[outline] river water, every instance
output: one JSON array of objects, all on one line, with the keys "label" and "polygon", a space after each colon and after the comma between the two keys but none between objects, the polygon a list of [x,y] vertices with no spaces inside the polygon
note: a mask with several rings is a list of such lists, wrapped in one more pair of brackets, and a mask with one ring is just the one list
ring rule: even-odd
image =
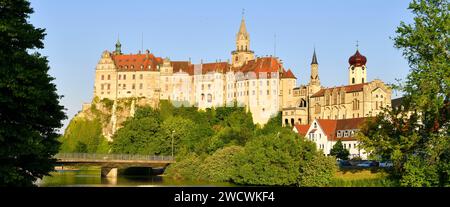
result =
[{"label": "river water", "polygon": [[62,170],[51,172],[51,176],[45,176],[42,180],[38,180],[36,184],[41,187],[110,187],[114,187],[118,186],[122,187],[137,187],[178,186],[234,186],[232,183],[218,183],[199,181],[191,181],[175,180],[168,177],[159,175],[160,176],[140,176],[118,175],[117,178],[101,178],[100,172],[100,168],[88,168],[86,169]]}]

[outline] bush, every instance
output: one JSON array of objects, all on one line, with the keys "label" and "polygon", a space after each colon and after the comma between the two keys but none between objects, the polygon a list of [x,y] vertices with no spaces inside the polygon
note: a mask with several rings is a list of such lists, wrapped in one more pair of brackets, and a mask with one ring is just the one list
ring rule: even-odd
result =
[{"label": "bush", "polygon": [[201,166],[202,176],[203,179],[215,182],[222,182],[231,181],[235,171],[239,167],[236,162],[234,158],[235,155],[243,152],[243,147],[239,146],[230,146],[218,150],[213,154],[205,159]]},{"label": "bush", "polygon": [[312,186],[317,187],[322,186],[326,186],[330,184],[337,170],[336,161],[334,157],[327,157],[321,154],[317,153],[311,160],[306,160],[304,165],[300,169],[300,174],[298,182],[298,185],[304,187],[308,187]]}]

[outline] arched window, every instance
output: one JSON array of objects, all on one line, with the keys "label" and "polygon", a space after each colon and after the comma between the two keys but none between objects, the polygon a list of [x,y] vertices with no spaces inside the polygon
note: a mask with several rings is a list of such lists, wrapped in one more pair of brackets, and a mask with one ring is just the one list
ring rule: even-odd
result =
[{"label": "arched window", "polygon": [[364,83],[364,78],[362,78],[362,83]]},{"label": "arched window", "polygon": [[246,52],[248,49],[246,44],[245,49]]},{"label": "arched window", "polygon": [[355,78],[352,78],[352,84],[356,83],[355,82]]},{"label": "arched window", "polygon": [[285,126],[288,126],[289,124],[289,120],[287,119],[285,119]]},{"label": "arched window", "polygon": [[301,118],[299,118],[298,121],[299,124],[303,123],[301,122]]},{"label": "arched window", "polygon": [[294,126],[295,122],[294,118],[291,118],[291,125]]}]

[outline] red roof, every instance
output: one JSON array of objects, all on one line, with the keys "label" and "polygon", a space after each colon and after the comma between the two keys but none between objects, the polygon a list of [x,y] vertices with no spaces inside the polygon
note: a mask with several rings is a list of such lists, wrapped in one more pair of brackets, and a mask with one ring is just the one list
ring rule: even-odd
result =
[{"label": "red roof", "polygon": [[218,62],[216,63],[206,63],[202,64],[202,74],[207,74],[205,73],[213,72],[226,73],[228,68],[231,66],[227,63],[229,62]]},{"label": "red roof", "polygon": [[291,78],[296,79],[295,75],[294,75],[290,69],[286,72],[287,71],[283,71],[281,78]]},{"label": "red roof", "polygon": [[[340,130],[348,130],[359,129],[363,123],[367,118],[355,118],[351,119],[332,120],[322,119],[318,119],[317,121],[319,125],[322,129],[326,136],[327,136],[328,140],[334,140],[336,139],[337,131]],[[343,137],[338,139],[347,140],[355,140],[355,138],[351,137]]]},{"label": "red roof", "polygon": [[301,136],[305,136],[310,126],[311,125],[305,125],[295,124],[294,126],[297,130],[299,135],[300,134]]},{"label": "red roof", "polygon": [[173,68],[173,72],[176,73],[181,71],[184,72],[188,73],[189,75],[193,75],[194,67],[195,66],[188,61],[170,61],[171,65]]},{"label": "red roof", "polygon": [[350,85],[335,87],[322,89],[317,92],[310,97],[319,97],[324,96],[324,95],[326,91],[330,91],[330,92],[336,89],[339,90],[343,90],[347,93],[359,91],[363,91],[364,85],[368,85],[368,83],[362,83],[360,84]]},{"label": "red roof", "polygon": [[162,58],[158,57],[156,57],[152,54],[151,53],[148,53],[144,54],[131,54],[127,55],[123,54],[119,55],[112,55],[112,58],[115,64],[119,71],[157,71],[157,65],[162,63],[163,62]]}]

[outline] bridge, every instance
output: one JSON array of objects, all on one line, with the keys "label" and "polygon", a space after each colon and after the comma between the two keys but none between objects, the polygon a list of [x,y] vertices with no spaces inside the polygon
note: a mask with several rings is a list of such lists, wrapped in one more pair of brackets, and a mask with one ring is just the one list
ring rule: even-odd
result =
[{"label": "bridge", "polygon": [[172,156],[143,155],[123,154],[102,154],[80,153],[59,153],[54,156],[56,163],[61,165],[78,166],[101,166],[101,173],[102,177],[117,177],[117,168],[140,167],[145,167],[156,168],[160,167],[165,168],[170,164],[175,162]]}]

